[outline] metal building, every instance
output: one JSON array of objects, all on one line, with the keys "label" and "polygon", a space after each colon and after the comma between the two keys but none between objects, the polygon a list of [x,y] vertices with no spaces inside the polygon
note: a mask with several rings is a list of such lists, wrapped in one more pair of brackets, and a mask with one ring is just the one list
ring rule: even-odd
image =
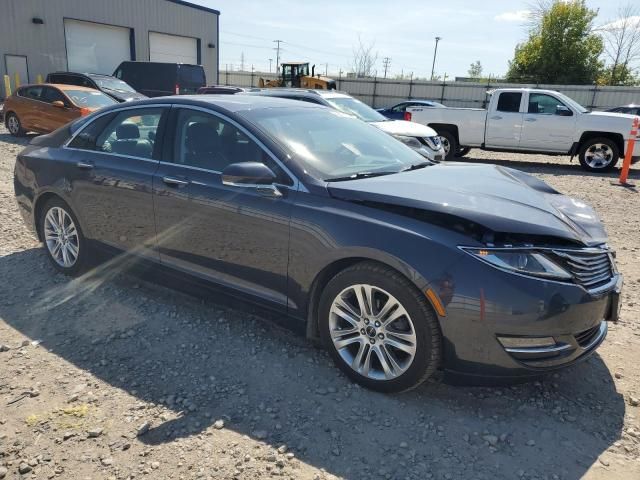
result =
[{"label": "metal building", "polygon": [[[208,84],[218,83],[219,41],[219,11],[180,0],[1,0],[0,5],[0,78],[6,74],[10,75],[12,88],[15,88],[16,73],[21,84],[31,83],[53,71],[70,71],[112,74],[122,60],[178,62],[204,65]],[[0,97],[5,95],[0,86]]]}]

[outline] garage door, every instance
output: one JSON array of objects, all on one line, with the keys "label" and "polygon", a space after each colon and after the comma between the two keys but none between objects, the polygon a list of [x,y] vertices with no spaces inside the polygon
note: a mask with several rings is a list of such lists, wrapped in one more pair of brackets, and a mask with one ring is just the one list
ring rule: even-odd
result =
[{"label": "garage door", "polygon": [[193,38],[159,33],[153,32],[149,32],[150,61],[161,62],[196,64],[198,63],[197,44],[197,40]]},{"label": "garage door", "polygon": [[115,69],[122,61],[131,60],[130,29],[126,28],[73,20],[64,19],[68,67],[69,71],[98,73],[111,75]]}]

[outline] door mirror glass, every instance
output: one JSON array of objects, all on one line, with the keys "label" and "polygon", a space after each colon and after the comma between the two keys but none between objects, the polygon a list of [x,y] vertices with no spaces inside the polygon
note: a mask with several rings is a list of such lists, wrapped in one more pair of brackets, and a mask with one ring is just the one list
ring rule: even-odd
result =
[{"label": "door mirror glass", "polygon": [[241,163],[234,163],[227,166],[222,173],[222,182],[226,185],[272,185],[276,180],[276,176],[274,172],[261,162],[243,162]]},{"label": "door mirror glass", "polygon": [[567,107],[563,105],[558,105],[556,108],[555,114],[561,116],[572,116],[573,114],[571,110]]},{"label": "door mirror glass", "polygon": [[52,106],[59,108],[65,108],[65,105],[63,101],[57,100],[51,103]]}]

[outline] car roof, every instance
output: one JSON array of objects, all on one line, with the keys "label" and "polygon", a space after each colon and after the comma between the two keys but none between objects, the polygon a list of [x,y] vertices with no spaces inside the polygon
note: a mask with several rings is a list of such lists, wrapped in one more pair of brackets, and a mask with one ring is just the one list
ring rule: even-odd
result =
[{"label": "car roof", "polygon": [[[284,98],[266,96],[238,94],[234,95],[223,94],[201,95],[181,95],[158,97],[126,103],[127,108],[137,105],[141,107],[148,105],[169,104],[203,106],[213,106],[231,113],[253,110],[259,110],[273,108],[312,108],[323,109],[326,107]],[[106,107],[103,111],[124,107],[124,104],[117,104],[113,106]]]},{"label": "car roof", "polygon": [[340,91],[332,90],[304,89],[300,88],[254,88],[245,93],[256,94],[262,96],[274,96],[274,97],[286,95],[287,96],[295,96],[300,97],[315,98],[319,97],[324,98],[353,98],[348,93]]},{"label": "car roof", "polygon": [[40,84],[32,84],[24,85],[20,88],[36,87],[41,86],[49,86],[57,88],[60,90],[75,90],[84,91],[97,92],[97,90],[91,88],[79,86],[65,84],[47,83],[42,83]]}]

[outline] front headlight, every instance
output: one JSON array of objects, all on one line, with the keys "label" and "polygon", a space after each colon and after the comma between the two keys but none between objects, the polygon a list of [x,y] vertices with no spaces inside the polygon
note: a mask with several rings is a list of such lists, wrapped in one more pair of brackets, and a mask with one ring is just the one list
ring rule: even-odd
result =
[{"label": "front headlight", "polygon": [[423,147],[422,146],[422,145],[418,139],[414,137],[399,135],[393,135],[396,139],[402,142],[406,145],[413,149],[418,150]]},{"label": "front headlight", "polygon": [[542,253],[530,250],[466,248],[461,249],[474,257],[495,267],[504,270],[525,275],[560,280],[569,280],[573,278],[571,274],[550,259]]},{"label": "front headlight", "polygon": [[440,149],[442,145],[440,139],[440,137],[436,136],[432,137],[424,137],[424,140],[429,147],[430,148],[435,151],[440,150]]}]

